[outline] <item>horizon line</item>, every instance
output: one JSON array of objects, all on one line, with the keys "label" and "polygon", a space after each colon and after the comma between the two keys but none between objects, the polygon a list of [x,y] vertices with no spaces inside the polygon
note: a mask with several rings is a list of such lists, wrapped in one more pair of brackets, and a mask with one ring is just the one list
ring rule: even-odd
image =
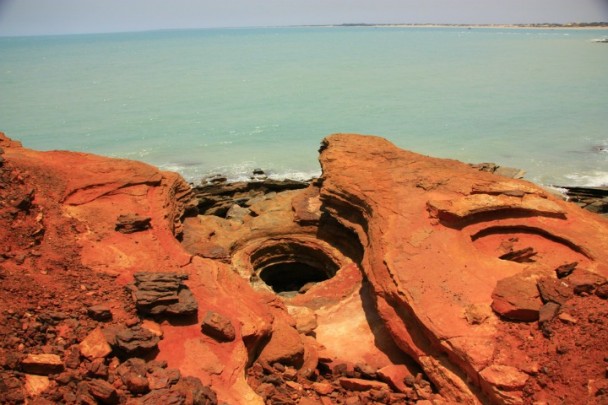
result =
[{"label": "horizon line", "polygon": [[0,38],[52,37],[64,36],[128,34],[129,33],[146,33],[170,31],[186,31],[209,30],[234,29],[255,29],[278,28],[333,27],[401,27],[406,28],[410,27],[433,28],[449,27],[460,28],[467,27],[490,28],[544,28],[548,29],[555,28],[574,29],[578,28],[599,29],[608,29],[608,22],[579,22],[557,23],[541,22],[543,23],[434,23],[430,22],[422,23],[370,23],[360,22],[358,23],[343,23],[309,24],[275,25],[243,26],[201,27],[166,28],[148,29],[121,30],[113,31],[100,31],[65,33],[29,34],[0,34]]}]

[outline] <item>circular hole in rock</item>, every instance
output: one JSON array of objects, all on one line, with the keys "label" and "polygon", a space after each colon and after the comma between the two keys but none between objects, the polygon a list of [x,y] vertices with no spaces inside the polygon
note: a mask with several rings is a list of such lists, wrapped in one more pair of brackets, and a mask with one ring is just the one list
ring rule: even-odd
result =
[{"label": "circular hole in rock", "polygon": [[258,249],[251,255],[251,264],[257,276],[277,293],[301,291],[303,287],[310,283],[318,283],[333,277],[341,266],[322,248],[313,243],[294,240],[281,240],[269,243]]},{"label": "circular hole in rock", "polygon": [[304,263],[280,263],[265,268],[260,272],[259,277],[277,293],[292,291],[299,291],[303,287],[309,283],[314,283],[326,280],[330,277],[324,271]]}]

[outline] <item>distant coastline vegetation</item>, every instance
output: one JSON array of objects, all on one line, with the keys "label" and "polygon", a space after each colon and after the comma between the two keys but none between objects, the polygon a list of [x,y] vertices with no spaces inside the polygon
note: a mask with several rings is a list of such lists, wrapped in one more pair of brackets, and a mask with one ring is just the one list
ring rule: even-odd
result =
[{"label": "distant coastline vegetation", "polygon": [[585,23],[539,23],[517,24],[465,24],[461,23],[457,24],[429,23],[380,23],[376,24],[372,23],[353,23],[331,24],[328,26],[343,27],[427,27],[456,27],[460,28],[464,27],[481,28],[502,28],[506,27],[519,28],[608,28],[608,22],[587,22]]}]

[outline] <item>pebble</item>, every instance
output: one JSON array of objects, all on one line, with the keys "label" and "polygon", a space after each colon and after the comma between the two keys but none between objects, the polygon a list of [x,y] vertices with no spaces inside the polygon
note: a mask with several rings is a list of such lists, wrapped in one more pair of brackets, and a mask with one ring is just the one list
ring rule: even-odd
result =
[{"label": "pebble", "polygon": [[577,322],[577,320],[569,314],[565,312],[563,312],[559,314],[558,317],[561,321],[567,324],[576,324]]}]

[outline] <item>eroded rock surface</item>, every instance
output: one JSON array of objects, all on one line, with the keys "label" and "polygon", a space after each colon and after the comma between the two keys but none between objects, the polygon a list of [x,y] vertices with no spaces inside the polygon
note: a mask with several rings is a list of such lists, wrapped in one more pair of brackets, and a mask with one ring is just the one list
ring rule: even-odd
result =
[{"label": "eroded rock surface", "polygon": [[140,163],[69,152],[34,152],[0,135],[0,243],[0,321],[1,402],[78,403],[290,404],[369,403],[373,404],[586,402],[599,403],[608,399],[605,368],[608,306],[608,221],[576,207],[527,182],[495,175],[455,161],[430,158],[401,150],[381,138],[355,135],[333,135],[324,140],[321,150],[322,178],[309,182],[273,182],[257,173],[254,183],[228,184],[219,178],[193,191],[179,176]]},{"label": "eroded rock surface", "polygon": [[[567,204],[529,183],[475,172],[466,165],[457,162],[427,158],[396,148],[383,139],[344,135],[336,135],[326,139],[320,158],[324,172],[321,195],[325,210],[355,232],[367,249],[361,267],[374,289],[378,309],[396,343],[416,360],[446,399],[457,402],[522,402],[544,397],[525,388],[530,384],[522,375],[535,375],[523,365],[529,360],[525,351],[515,349],[503,342],[523,332],[507,321],[511,314],[525,314],[522,320],[535,321],[542,303],[535,283],[538,278],[555,275],[556,267],[577,261],[578,266],[598,276],[605,276],[608,269],[608,247],[607,222],[601,218]],[[502,299],[512,307],[476,322],[464,315],[469,308],[490,308],[494,298],[508,295],[518,300]],[[494,377],[504,366],[518,376],[516,385],[501,383]],[[504,254],[519,251],[535,252],[524,260],[510,260]],[[510,278],[521,280],[522,288],[504,289]],[[577,400],[589,393],[577,387],[569,387]],[[583,379],[603,378],[599,367]]]},{"label": "eroded rock surface", "polygon": [[196,314],[198,307],[198,303],[189,288],[183,282],[188,279],[188,274],[160,273],[134,273],[133,297],[137,308],[141,313],[149,315],[178,316],[186,316]]}]

